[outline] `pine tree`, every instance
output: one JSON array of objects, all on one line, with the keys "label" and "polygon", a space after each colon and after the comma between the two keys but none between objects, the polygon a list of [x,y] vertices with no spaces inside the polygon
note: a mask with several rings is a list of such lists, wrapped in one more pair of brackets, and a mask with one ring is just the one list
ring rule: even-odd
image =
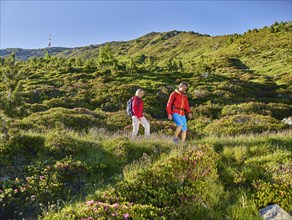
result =
[{"label": "pine tree", "polygon": [[179,70],[182,72],[184,72],[184,67],[182,62],[180,58],[178,65]]},{"label": "pine tree", "polygon": [[100,47],[99,51],[98,64],[100,65],[101,69],[104,69],[110,67],[114,65],[114,63],[117,64],[117,60],[114,57],[111,51],[109,44],[108,44],[104,47]]},{"label": "pine tree", "polygon": [[8,116],[13,117],[21,116],[23,112],[24,108],[23,102],[21,97],[22,95],[22,81],[25,77],[21,70],[21,66],[19,61],[16,61],[15,54],[16,53],[12,53],[9,57],[5,59],[4,63],[2,64],[1,65],[0,73],[1,79],[4,85],[4,90],[0,93],[1,99],[0,106],[1,104],[1,109],[3,109],[5,114]]}]

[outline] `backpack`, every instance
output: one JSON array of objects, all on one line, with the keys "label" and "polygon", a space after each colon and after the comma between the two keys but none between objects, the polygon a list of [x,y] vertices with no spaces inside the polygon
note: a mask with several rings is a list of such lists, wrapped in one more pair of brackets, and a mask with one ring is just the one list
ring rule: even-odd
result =
[{"label": "backpack", "polygon": [[126,109],[127,115],[131,117],[133,113],[132,112],[132,102],[134,97],[130,98],[127,102],[127,106]]}]

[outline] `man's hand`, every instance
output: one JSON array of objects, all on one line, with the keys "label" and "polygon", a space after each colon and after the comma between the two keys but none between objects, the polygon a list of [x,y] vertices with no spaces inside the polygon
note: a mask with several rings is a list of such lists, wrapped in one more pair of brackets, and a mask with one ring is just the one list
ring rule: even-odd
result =
[{"label": "man's hand", "polygon": [[192,118],[192,113],[188,113],[188,117],[191,118]]},{"label": "man's hand", "polygon": [[173,118],[171,114],[169,114],[168,117],[169,120],[173,120],[171,119]]}]

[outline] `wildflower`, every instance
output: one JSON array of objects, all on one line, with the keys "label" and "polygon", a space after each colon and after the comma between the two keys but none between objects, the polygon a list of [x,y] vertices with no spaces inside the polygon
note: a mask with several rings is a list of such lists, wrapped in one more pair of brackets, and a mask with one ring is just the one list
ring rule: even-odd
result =
[{"label": "wildflower", "polygon": [[26,177],[26,180],[29,181],[30,181],[31,177]]},{"label": "wildflower", "polygon": [[131,216],[129,214],[125,214],[123,215],[124,219],[127,219]]},{"label": "wildflower", "polygon": [[40,176],[40,180],[43,180],[44,178],[44,176]]},{"label": "wildflower", "polygon": [[14,193],[17,193],[18,191],[18,189],[14,189]]},{"label": "wildflower", "polygon": [[193,162],[195,166],[197,162],[195,160],[194,162]]},{"label": "wildflower", "polygon": [[26,187],[20,187],[20,189],[22,192],[26,190]]},{"label": "wildflower", "polygon": [[112,216],[117,216],[119,215],[115,212],[111,213]]},{"label": "wildflower", "polygon": [[86,203],[88,206],[92,206],[94,204],[94,200],[89,200],[91,201],[87,201]]},{"label": "wildflower", "polygon": [[184,157],[183,160],[186,161],[189,159],[186,157]]},{"label": "wildflower", "polygon": [[0,189],[0,193],[3,193],[2,189],[1,191]]},{"label": "wildflower", "polygon": [[120,204],[116,203],[112,206],[116,209],[120,206],[118,205]]},{"label": "wildflower", "polygon": [[95,211],[98,209],[95,207],[92,209]]},{"label": "wildflower", "polygon": [[284,195],[284,192],[281,192],[281,196],[284,197],[285,193]]},{"label": "wildflower", "polygon": [[31,195],[31,200],[35,200],[36,196],[37,195]]},{"label": "wildflower", "polygon": [[107,211],[109,209],[107,205],[104,206],[104,211]]}]

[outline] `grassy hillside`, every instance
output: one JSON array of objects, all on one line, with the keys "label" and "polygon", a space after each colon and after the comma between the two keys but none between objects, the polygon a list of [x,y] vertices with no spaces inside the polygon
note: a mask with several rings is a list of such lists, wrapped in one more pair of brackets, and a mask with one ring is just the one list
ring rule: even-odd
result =
[{"label": "grassy hillside", "polygon": [[[164,33],[151,33],[129,42],[116,42],[79,48],[52,48],[44,50],[27,51],[16,50],[14,54],[0,58],[0,219],[28,218],[66,219],[97,218],[112,219],[193,219],[240,219],[259,219],[257,210],[271,203],[277,203],[287,211],[292,212],[291,201],[292,197],[291,126],[281,120],[292,116],[291,100],[292,96],[291,21],[256,30],[248,30],[245,34],[213,37],[192,32],[173,31]],[[165,109],[169,95],[182,80],[189,84],[188,96],[194,118],[188,121],[188,136],[186,145],[174,145],[171,140],[175,127],[173,122],[168,120]],[[131,121],[125,111],[127,101],[140,86],[145,90],[145,116],[150,122],[152,136],[144,140],[142,128],[137,139],[130,139]]]},{"label": "grassy hillside", "polygon": [[41,215],[46,219],[79,219],[84,218],[103,219],[122,219],[128,217],[132,219],[202,219],[260,219],[258,215],[258,209],[272,203],[277,203],[286,210],[291,212],[292,187],[291,170],[291,132],[233,137],[208,137],[195,141],[190,141],[184,146],[175,147],[168,136],[153,136],[149,139],[142,139],[132,140],[125,136],[115,135],[99,130],[90,130],[87,134],[82,134],[70,131],[51,130],[44,133],[30,133],[21,134],[10,141],[1,148],[1,166],[7,167],[1,170],[1,206],[1,217],[20,218],[26,218]]},{"label": "grassy hillside", "polygon": [[[202,60],[206,62],[222,62],[221,58],[227,62],[232,58],[239,59],[235,62],[229,62],[231,67],[252,71],[261,74],[273,75],[279,73],[290,72],[289,65],[291,62],[291,32],[292,26],[291,22],[283,22],[279,23],[275,22],[272,26],[259,29],[249,30],[241,35],[237,34],[220,36],[215,36],[203,35],[194,32],[174,31],[159,33],[161,32],[152,32],[134,40],[122,42],[109,42],[113,55],[121,61],[128,61],[131,59],[137,59],[145,57],[151,57],[159,66],[171,59],[181,59],[186,66],[193,64],[195,65]],[[7,56],[14,50],[17,57],[21,59],[27,59],[31,57],[43,57],[47,51],[51,55],[59,57],[78,57],[84,60],[92,58],[95,59],[99,56],[99,51],[105,44],[100,45],[92,45],[84,47],[72,48],[48,48],[31,50],[15,49],[9,49],[1,50],[0,56]]]}]

